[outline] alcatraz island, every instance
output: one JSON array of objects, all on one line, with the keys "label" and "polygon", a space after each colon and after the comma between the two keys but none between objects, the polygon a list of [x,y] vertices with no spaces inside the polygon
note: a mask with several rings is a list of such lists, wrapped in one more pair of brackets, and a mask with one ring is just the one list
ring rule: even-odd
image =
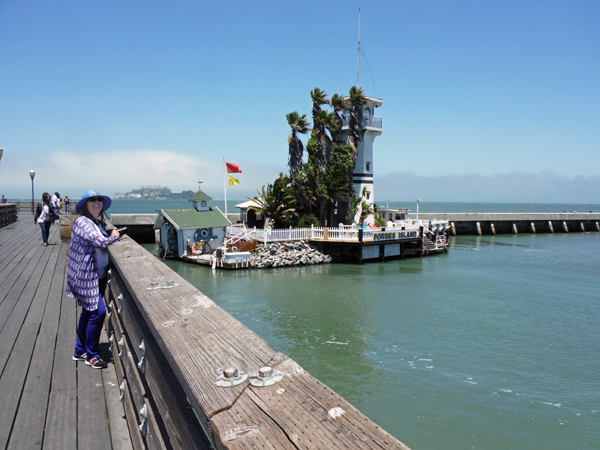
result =
[{"label": "alcatraz island", "polygon": [[160,186],[141,186],[140,189],[136,189],[126,193],[115,193],[115,199],[158,199],[162,200],[167,199],[182,199],[186,200],[194,195],[194,191],[189,190],[180,192],[173,192],[168,187],[164,187]]}]

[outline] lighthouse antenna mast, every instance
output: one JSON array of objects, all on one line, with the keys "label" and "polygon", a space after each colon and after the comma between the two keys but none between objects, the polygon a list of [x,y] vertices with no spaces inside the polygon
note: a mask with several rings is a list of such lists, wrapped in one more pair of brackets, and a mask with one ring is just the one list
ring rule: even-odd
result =
[{"label": "lighthouse antenna mast", "polygon": [[361,10],[359,6],[359,12],[358,31],[358,46],[357,65],[357,77],[356,84],[357,90],[359,87],[359,79],[360,59],[360,22]]}]

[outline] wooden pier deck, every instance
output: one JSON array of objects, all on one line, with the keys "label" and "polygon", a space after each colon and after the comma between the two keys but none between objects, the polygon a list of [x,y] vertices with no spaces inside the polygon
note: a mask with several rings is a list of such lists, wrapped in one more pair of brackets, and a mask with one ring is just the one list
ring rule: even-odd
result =
[{"label": "wooden pier deck", "polygon": [[[270,348],[268,344],[132,240],[126,237],[108,248],[113,265],[106,296],[109,340],[105,333],[101,347],[102,358],[111,362],[106,370],[96,370],[72,359],[78,311],[74,300],[64,295],[68,246],[60,243],[58,226],[52,227],[49,247],[42,246],[41,233],[32,216],[22,215],[19,220],[0,229],[0,420],[0,449],[207,449],[212,447],[218,450],[285,449],[410,450],[407,446],[387,433],[327,386],[314,378],[288,357]],[[270,374],[278,378],[267,383]]]},{"label": "wooden pier deck", "polygon": [[[40,226],[34,224],[32,215],[20,212],[19,220],[0,229],[0,406],[0,449],[131,449],[132,445],[121,402],[115,370],[111,363],[106,370],[96,370],[72,359],[78,313],[75,300],[65,296],[67,245],[60,242],[60,226],[52,226],[48,246],[42,246]],[[105,334],[101,348],[104,357],[111,359]]]}]

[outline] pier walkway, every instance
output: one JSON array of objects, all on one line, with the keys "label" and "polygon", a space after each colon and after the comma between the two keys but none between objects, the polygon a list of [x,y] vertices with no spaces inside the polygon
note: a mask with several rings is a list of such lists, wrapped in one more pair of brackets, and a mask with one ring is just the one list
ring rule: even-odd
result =
[{"label": "pier walkway", "polygon": [[[96,370],[72,359],[78,313],[75,300],[65,296],[67,245],[60,242],[60,227],[56,225],[51,228],[49,247],[42,246],[40,226],[34,224],[31,216],[21,212],[17,221],[0,229],[0,406],[0,449],[86,449],[131,449],[132,445],[121,402],[115,369],[111,363],[107,370]],[[105,334],[101,350],[107,361],[111,359]]]},{"label": "pier walkway", "polygon": [[[590,212],[540,213],[418,213],[419,220],[448,220],[450,224],[450,235],[477,235],[550,233],[589,232],[600,232],[600,212]],[[412,220],[416,219],[416,214],[410,213],[407,217]]]}]

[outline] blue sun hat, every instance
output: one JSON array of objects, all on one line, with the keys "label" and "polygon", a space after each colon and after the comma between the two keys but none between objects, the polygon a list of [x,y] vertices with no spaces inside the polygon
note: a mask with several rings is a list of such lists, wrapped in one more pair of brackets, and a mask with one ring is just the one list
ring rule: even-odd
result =
[{"label": "blue sun hat", "polygon": [[99,194],[96,190],[90,189],[83,194],[82,198],[76,205],[76,212],[79,214],[83,208],[83,206],[87,201],[91,197],[100,197],[103,199],[104,211],[108,210],[112,202],[111,198],[107,196]]}]

